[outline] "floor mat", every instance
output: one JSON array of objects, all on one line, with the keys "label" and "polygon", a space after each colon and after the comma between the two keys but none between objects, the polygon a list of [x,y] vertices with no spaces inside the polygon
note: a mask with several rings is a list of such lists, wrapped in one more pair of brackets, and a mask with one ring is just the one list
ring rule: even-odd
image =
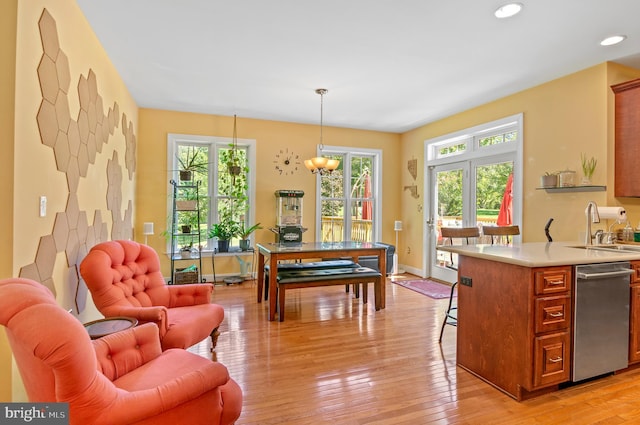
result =
[{"label": "floor mat", "polygon": [[[438,299],[449,298],[451,291],[451,287],[448,285],[427,279],[422,279],[418,280],[408,280],[392,281],[396,284],[427,296],[434,299]],[[455,291],[453,296],[456,296]]]}]

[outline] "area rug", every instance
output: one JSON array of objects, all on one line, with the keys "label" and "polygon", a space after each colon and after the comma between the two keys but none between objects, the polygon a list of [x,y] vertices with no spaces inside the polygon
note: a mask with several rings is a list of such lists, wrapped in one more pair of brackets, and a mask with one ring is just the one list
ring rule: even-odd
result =
[{"label": "area rug", "polygon": [[[421,279],[419,280],[407,280],[393,281],[393,283],[422,294],[434,299],[438,299],[449,298],[451,291],[451,286],[427,279]],[[455,291],[453,296],[456,296]]]}]

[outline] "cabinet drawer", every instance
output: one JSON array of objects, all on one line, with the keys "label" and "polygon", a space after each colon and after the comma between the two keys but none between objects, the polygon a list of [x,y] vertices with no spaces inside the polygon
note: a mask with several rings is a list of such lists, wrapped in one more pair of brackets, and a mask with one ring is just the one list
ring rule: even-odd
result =
[{"label": "cabinet drawer", "polygon": [[534,324],[535,333],[542,333],[570,328],[571,314],[571,307],[570,296],[567,294],[559,296],[536,298],[534,307],[535,315],[535,326]]},{"label": "cabinet drawer", "polygon": [[535,272],[535,295],[543,295],[568,291],[571,286],[572,267],[568,266],[569,267],[546,268]]},{"label": "cabinet drawer", "polygon": [[570,376],[570,335],[568,331],[554,334],[536,337],[534,343],[534,374],[533,381],[534,387],[541,387],[568,381]]}]

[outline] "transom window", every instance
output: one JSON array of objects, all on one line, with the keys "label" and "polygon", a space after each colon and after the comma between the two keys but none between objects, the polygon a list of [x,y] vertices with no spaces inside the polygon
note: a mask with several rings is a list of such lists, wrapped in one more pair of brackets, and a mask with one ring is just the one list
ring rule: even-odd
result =
[{"label": "transom window", "polygon": [[511,151],[515,148],[509,146],[515,144],[518,138],[517,126],[515,122],[506,122],[493,127],[487,128],[477,132],[471,133],[464,132],[453,137],[444,139],[430,144],[428,150],[428,161],[441,160],[445,160],[457,156],[471,154],[486,149],[506,149]]}]

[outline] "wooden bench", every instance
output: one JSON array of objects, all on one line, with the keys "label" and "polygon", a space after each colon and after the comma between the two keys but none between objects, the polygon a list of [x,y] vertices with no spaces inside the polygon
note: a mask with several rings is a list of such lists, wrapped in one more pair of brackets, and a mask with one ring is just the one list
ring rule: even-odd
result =
[{"label": "wooden bench", "polygon": [[[311,262],[306,262],[286,263],[278,264],[278,273],[290,271],[315,270],[321,269],[344,268],[354,268],[361,267],[352,260],[340,259],[338,260],[330,260]],[[265,274],[264,291],[264,300],[268,300],[270,267],[268,265],[264,267]],[[358,285],[355,285],[354,292],[357,299],[359,295]]]},{"label": "wooden bench", "polygon": [[375,305],[376,310],[380,310],[381,306],[382,290],[382,285],[384,285],[384,280],[381,273],[373,269],[366,267],[360,267],[354,262],[355,267],[308,268],[307,269],[289,270],[278,271],[277,276],[278,301],[279,321],[284,321],[285,302],[286,290],[288,289],[335,285],[362,284],[363,296],[362,294],[363,303],[367,303],[368,282],[374,282],[375,288]]}]

